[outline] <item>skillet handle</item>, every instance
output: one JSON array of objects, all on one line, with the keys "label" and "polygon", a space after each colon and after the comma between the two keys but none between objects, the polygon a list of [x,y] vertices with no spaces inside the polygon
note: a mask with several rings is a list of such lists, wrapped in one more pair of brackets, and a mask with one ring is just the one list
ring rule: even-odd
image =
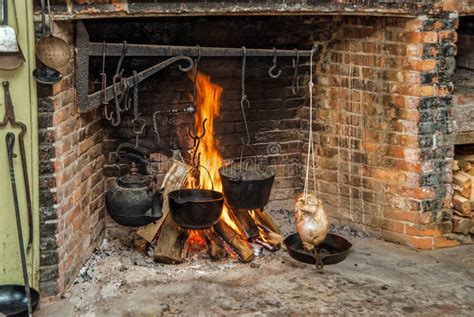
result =
[{"label": "skillet handle", "polygon": [[324,263],[322,258],[318,251],[316,251],[316,248],[314,248],[311,253],[315,260],[316,269],[318,273],[322,273],[322,271],[324,267]]}]

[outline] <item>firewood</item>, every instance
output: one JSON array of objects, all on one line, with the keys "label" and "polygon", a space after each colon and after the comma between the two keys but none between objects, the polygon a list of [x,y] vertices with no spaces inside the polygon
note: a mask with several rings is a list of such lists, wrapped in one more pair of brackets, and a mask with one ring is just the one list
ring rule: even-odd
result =
[{"label": "firewood", "polygon": [[277,233],[270,231],[268,228],[264,227],[258,227],[261,229],[260,236],[260,237],[255,239],[254,241],[267,249],[272,252],[274,252],[280,249],[283,241],[283,236]]},{"label": "firewood", "polygon": [[221,260],[227,258],[228,254],[226,249],[225,248],[224,243],[218,235],[211,229],[210,230],[206,230],[205,234],[207,245],[208,243],[209,255],[212,261],[213,260]]},{"label": "firewood", "polygon": [[240,210],[232,210],[233,214],[239,223],[240,227],[241,228],[242,228],[248,240],[259,236],[259,231],[257,226],[255,222],[251,216],[248,210],[238,209]]},{"label": "firewood", "polygon": [[134,248],[140,252],[145,253],[145,251],[147,247],[149,244],[147,241],[141,238],[138,238],[133,241]]},{"label": "firewood", "polygon": [[469,193],[468,197],[466,198],[470,198],[470,194],[472,189],[472,177],[468,174],[464,172],[460,171],[459,171],[453,174],[453,184],[458,186],[458,191],[462,193],[462,195],[466,197],[466,194]]},{"label": "firewood", "polygon": [[224,240],[237,255],[240,261],[244,263],[247,263],[253,260],[254,256],[253,251],[249,245],[230,227],[221,219],[218,223],[214,225],[215,232]]},{"label": "firewood", "polygon": [[[463,160],[459,160],[458,163],[459,168],[463,171],[465,172],[471,170],[472,168],[472,166],[470,162]],[[474,165],[474,162],[473,163]]]},{"label": "firewood", "polygon": [[460,169],[459,165],[459,161],[457,160],[453,160],[452,165],[452,171],[459,171]]},{"label": "firewood", "polygon": [[153,240],[167,215],[169,210],[168,193],[174,190],[181,188],[185,180],[186,176],[188,172],[191,167],[190,166],[178,161],[174,161],[173,164],[166,175],[163,181],[161,188],[163,188],[163,205],[162,207],[163,217],[154,223],[142,227],[138,229],[137,234],[149,242]]},{"label": "firewood", "polygon": [[257,209],[255,212],[259,222],[265,226],[265,227],[274,232],[274,233],[281,234],[281,232],[279,228],[275,223],[268,213],[262,209]]},{"label": "firewood", "polygon": [[452,220],[453,222],[453,227],[452,231],[456,233],[468,234],[474,232],[474,219],[470,218],[466,218],[454,215]]},{"label": "firewood", "polygon": [[471,197],[472,191],[472,185],[465,187],[464,188],[456,184],[453,184],[453,188],[456,194],[460,195],[468,199],[472,198]]},{"label": "firewood", "polygon": [[471,212],[471,207],[470,202],[471,201],[460,195],[456,195],[453,195],[453,204],[454,210],[457,211],[457,215],[458,214],[466,216],[470,216]]},{"label": "firewood", "polygon": [[474,163],[474,155],[457,155],[456,158],[456,160],[462,160],[472,163]]},{"label": "firewood", "polygon": [[188,236],[187,231],[180,228],[173,220],[170,214],[168,214],[162,226],[161,226],[158,238],[156,242],[155,253],[155,261],[163,263],[172,264],[181,263],[185,260],[182,257],[182,250],[184,246]]}]

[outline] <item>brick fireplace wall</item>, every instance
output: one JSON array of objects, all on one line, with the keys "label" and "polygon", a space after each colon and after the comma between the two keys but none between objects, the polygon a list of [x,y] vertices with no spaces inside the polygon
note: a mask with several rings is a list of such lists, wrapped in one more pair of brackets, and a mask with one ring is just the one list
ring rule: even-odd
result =
[{"label": "brick fireplace wall", "polygon": [[[104,183],[102,168],[104,161],[102,150],[103,131],[98,113],[78,114],[75,103],[74,73],[74,60],[72,59],[61,71],[65,77],[53,86],[38,85],[38,111],[40,158],[40,286],[42,295],[52,295],[63,291],[75,278],[82,266],[102,240],[105,226]],[[57,35],[67,41],[73,52],[74,34],[73,23],[58,23],[55,28]]]},{"label": "brick fireplace wall", "polygon": [[[454,146],[447,139],[452,130],[451,108],[452,76],[455,65],[457,14],[446,13],[435,17],[421,17],[417,19],[354,17],[334,18],[334,23],[338,23],[339,29],[326,44],[317,67],[315,94],[317,105],[315,123],[317,127],[314,137],[318,140],[319,166],[317,171],[318,191],[334,221],[355,225],[374,236],[422,249],[429,249],[457,245],[456,241],[449,240],[442,235],[451,232],[451,166]],[[307,125],[304,119],[303,130]]]},{"label": "brick fireplace wall", "polygon": [[[104,24],[117,25],[116,21],[94,20],[87,23],[93,41],[131,42],[205,46],[307,48],[318,42],[322,47],[315,59],[314,120],[318,159],[317,190],[333,222],[357,227],[373,236],[423,249],[457,245],[456,241],[447,239],[445,235],[451,231],[451,166],[453,147],[447,140],[452,131],[451,98],[457,23],[457,14],[446,12],[435,16],[412,18],[327,16],[323,17],[254,17],[172,18],[148,19],[144,28],[138,20],[121,20],[120,31]],[[86,114],[78,114],[75,103],[73,60],[62,70],[66,78],[52,87],[39,86],[41,217],[41,291],[46,294],[61,292],[74,278],[83,264],[103,238],[105,225],[104,193],[110,180],[127,171],[125,165],[117,165],[113,153],[120,142],[135,142],[130,127],[132,113],[124,114],[122,127],[114,128],[103,118],[102,109]],[[267,73],[272,58],[248,58],[247,92],[251,105],[248,115],[250,131],[259,156],[274,167],[277,175],[268,208],[280,224],[290,228],[295,194],[302,190],[302,166],[306,160],[308,117],[307,87],[308,75],[307,59],[302,58],[299,73],[300,90],[294,96],[291,89],[293,71],[290,58],[277,59],[283,73],[280,79],[269,79]],[[159,127],[161,142],[156,144],[150,115],[157,109],[182,109],[191,102],[192,82],[173,65],[140,85],[140,111],[147,122],[146,136],[139,143],[155,151],[184,150],[183,135],[192,119],[188,114],[160,116]],[[216,123],[216,136],[224,158],[233,160],[239,156],[241,137],[245,135],[240,112],[240,58],[202,58],[199,69],[210,75],[213,81],[224,88],[221,116]],[[56,28],[72,47],[74,37],[72,23],[59,23]],[[91,61],[91,82],[99,88],[100,59]],[[145,68],[151,61],[126,59],[125,70]],[[107,68],[111,73],[115,67],[116,59],[109,58]]]}]

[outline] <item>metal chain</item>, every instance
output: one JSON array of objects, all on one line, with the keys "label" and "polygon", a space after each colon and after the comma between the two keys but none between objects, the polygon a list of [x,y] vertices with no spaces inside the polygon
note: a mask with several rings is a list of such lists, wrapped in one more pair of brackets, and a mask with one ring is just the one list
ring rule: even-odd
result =
[{"label": "metal chain", "polygon": [[158,124],[156,116],[159,114],[159,111],[155,111],[157,112],[153,113],[153,128],[155,135],[156,139],[156,143],[158,147],[160,143],[160,136],[158,128]]}]

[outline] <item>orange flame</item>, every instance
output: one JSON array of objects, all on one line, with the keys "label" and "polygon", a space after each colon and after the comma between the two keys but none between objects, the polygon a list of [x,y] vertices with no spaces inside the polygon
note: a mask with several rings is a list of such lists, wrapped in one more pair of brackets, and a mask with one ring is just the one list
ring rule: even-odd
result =
[{"label": "orange flame", "polygon": [[[214,134],[214,120],[220,115],[221,101],[221,96],[223,92],[223,88],[211,82],[210,77],[200,72],[199,72],[196,79],[196,103],[195,126],[197,135],[201,135],[203,131],[202,123],[206,118],[206,132],[201,141],[198,151],[201,154],[199,163],[209,171],[210,177],[204,169],[200,169],[200,184],[202,189],[210,189],[214,188],[215,191],[222,192],[222,185],[218,171],[223,164],[223,160],[220,152],[216,145]],[[233,221],[228,208],[224,206],[221,218],[227,224],[236,232],[240,234],[242,233],[238,225]],[[190,71],[189,76],[193,80],[194,71]]]},{"label": "orange flame", "polygon": [[249,210],[249,213],[251,217],[254,221],[256,225],[259,232],[259,237],[265,242],[269,242],[266,236],[266,232],[263,230],[263,226],[257,218],[256,211],[254,210]]}]

